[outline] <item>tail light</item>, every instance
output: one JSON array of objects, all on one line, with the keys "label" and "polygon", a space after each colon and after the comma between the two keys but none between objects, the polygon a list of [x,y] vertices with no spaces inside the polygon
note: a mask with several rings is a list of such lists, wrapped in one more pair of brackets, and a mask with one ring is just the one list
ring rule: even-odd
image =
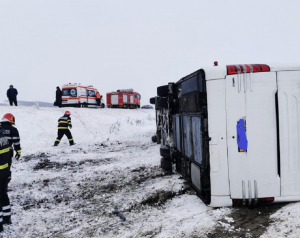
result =
[{"label": "tail light", "polygon": [[265,198],[265,202],[269,203],[274,202],[274,197],[269,197],[271,198]]},{"label": "tail light", "polygon": [[[261,203],[270,203],[274,202],[274,197],[270,197],[266,198],[258,198],[256,202],[255,199],[251,199],[250,202],[251,200],[250,204]],[[243,199],[232,199],[232,202],[233,206],[239,206],[243,204]],[[246,205],[249,205],[249,199],[245,199],[246,203]]]},{"label": "tail light", "polygon": [[242,65],[227,65],[227,75],[229,75],[241,73],[247,73],[254,72],[252,73],[261,72],[268,72],[270,71],[270,67],[268,65],[262,64],[246,64]]}]

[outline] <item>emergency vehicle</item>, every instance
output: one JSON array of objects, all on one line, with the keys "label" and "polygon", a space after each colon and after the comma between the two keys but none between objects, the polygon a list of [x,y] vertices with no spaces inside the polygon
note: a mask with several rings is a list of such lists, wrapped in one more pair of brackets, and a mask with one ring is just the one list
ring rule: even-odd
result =
[{"label": "emergency vehicle", "polygon": [[[91,85],[87,86],[79,85],[81,84],[73,83],[74,84],[69,83],[62,86],[62,107],[91,107],[96,108],[97,106],[96,97],[96,93],[98,90]],[[105,107],[105,105],[103,100],[101,97],[101,107]]]},{"label": "emergency vehicle", "polygon": [[106,98],[107,96],[107,106],[110,108],[129,108],[133,109],[136,108],[140,108],[140,103],[141,95],[137,92],[133,91],[133,89],[119,89],[121,90],[117,90],[117,92],[113,92],[107,93]]},{"label": "emergency vehicle", "polygon": [[243,205],[250,205],[262,203],[300,201],[300,67],[271,67],[265,64],[243,64],[219,66],[216,62],[215,66],[202,68],[182,78],[177,82],[162,86],[157,88],[157,97],[150,99],[150,103],[155,104],[157,119],[157,130],[156,134],[157,142],[162,144],[160,149],[161,159],[161,166],[165,169],[177,170],[190,183],[204,203],[212,207]]}]

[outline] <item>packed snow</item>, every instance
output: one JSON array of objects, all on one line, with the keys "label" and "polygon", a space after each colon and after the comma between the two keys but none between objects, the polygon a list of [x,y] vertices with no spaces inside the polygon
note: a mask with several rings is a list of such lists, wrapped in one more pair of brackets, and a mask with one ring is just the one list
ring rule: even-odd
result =
[{"label": "packed snow", "polygon": [[4,227],[4,236],[11,237],[152,237],[204,237],[211,232],[219,221],[230,213],[230,208],[213,209],[208,207],[199,199],[178,174],[167,174],[159,168],[160,161],[159,146],[151,141],[151,136],[155,135],[155,110],[100,109],[70,108],[73,127],[71,131],[73,135],[75,146],[70,146],[65,136],[57,148],[53,146],[57,133],[57,119],[63,115],[65,108],[11,107],[0,107],[0,115],[10,112],[15,115],[17,127],[21,136],[22,158],[18,161],[13,161],[12,178],[9,195],[12,206],[12,225]]}]

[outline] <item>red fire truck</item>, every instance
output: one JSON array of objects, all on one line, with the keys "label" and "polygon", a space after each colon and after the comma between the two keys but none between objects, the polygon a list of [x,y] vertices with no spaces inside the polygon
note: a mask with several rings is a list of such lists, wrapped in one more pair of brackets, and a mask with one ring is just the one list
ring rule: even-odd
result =
[{"label": "red fire truck", "polygon": [[121,89],[114,92],[107,93],[107,107],[112,108],[128,108],[132,109],[136,108],[140,108],[140,103],[141,95],[137,92],[136,92],[132,89]]}]

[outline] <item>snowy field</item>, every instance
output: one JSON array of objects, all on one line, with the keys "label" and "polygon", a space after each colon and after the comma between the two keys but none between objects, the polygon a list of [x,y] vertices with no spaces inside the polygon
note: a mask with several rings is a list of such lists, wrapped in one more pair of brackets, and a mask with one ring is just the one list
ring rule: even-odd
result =
[{"label": "snowy field", "polygon": [[[81,108],[77,109],[70,108],[73,127],[71,131],[73,135],[75,146],[69,146],[65,136],[58,147],[53,147],[57,134],[57,121],[66,109],[53,108],[19,107],[0,107],[0,116],[8,112],[13,113],[16,118],[16,126],[20,133],[21,138],[22,156],[20,161],[14,161],[12,171],[12,178],[9,195],[12,205],[12,226],[5,226],[3,237],[162,237],[231,237],[242,229],[233,214],[240,211],[239,209],[227,208],[212,209],[204,205],[178,174],[166,174],[159,167],[160,160],[159,151],[159,145],[151,142],[151,137],[155,132],[155,110],[92,109]],[[271,224],[262,237],[299,237],[300,226],[299,222],[300,208],[299,203],[294,203],[278,209],[276,213],[272,215],[267,212],[265,218],[267,225],[271,216]],[[126,217],[125,222],[113,213],[117,209]],[[222,229],[221,236],[214,232],[215,228]],[[252,238],[251,229],[243,233]],[[256,210],[254,216],[259,216],[261,210]]]}]

